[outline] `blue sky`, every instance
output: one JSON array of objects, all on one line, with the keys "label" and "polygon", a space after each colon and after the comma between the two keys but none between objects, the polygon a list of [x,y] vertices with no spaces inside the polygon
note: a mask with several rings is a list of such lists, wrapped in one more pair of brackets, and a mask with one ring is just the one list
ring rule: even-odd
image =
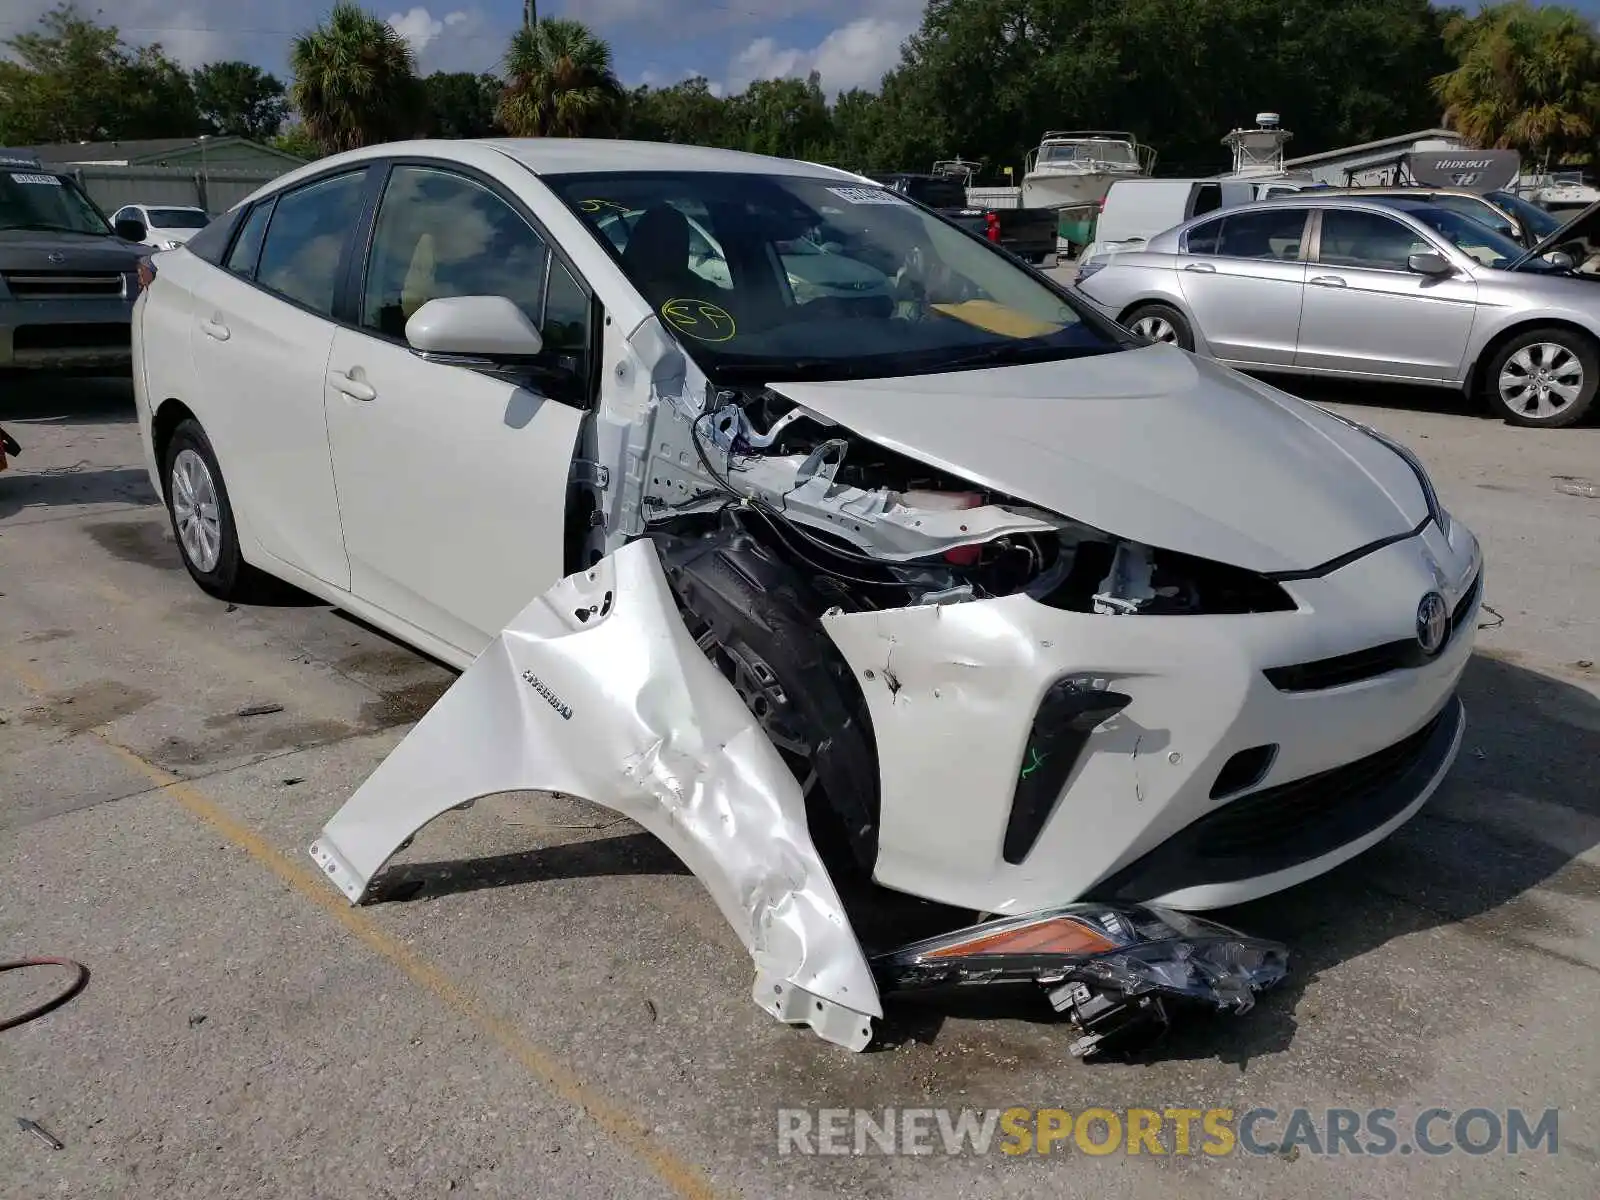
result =
[{"label": "blue sky", "polygon": [[[540,0],[540,14],[579,16],[611,43],[624,82],[666,84],[693,74],[705,74],[717,87],[734,92],[753,79],[797,75],[818,69],[829,92],[856,86],[875,87],[882,74],[898,60],[900,44],[919,22],[924,0]],[[285,76],[288,39],[326,13],[333,0],[278,0],[270,15],[265,5],[250,13],[236,0],[79,0],[80,7],[118,25],[130,43],[158,41],[187,66],[223,58],[243,58]],[[522,12],[521,0],[363,0],[368,9],[387,19],[414,44],[422,70],[493,70]],[[26,29],[54,0],[0,0],[0,37]],[[1570,0],[1572,6],[1600,18],[1600,0]]]}]

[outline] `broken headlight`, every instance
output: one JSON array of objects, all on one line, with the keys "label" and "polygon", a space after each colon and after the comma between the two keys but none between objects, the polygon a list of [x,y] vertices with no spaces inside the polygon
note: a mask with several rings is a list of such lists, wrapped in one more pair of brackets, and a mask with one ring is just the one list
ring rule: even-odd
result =
[{"label": "broken headlight", "polygon": [[999,918],[920,941],[875,958],[872,965],[884,996],[972,986],[1031,985],[1043,988],[1052,1007],[1073,1022],[1080,1035],[1070,1048],[1075,1057],[1094,1053],[1110,1042],[1126,1043],[1160,1035],[1170,1025],[1172,1007],[1186,1005],[1244,1013],[1253,1006],[1255,994],[1278,984],[1287,974],[1288,949],[1279,942],[1248,937],[1220,924],[1153,906],[1112,906],[1081,902],[1018,917]]}]

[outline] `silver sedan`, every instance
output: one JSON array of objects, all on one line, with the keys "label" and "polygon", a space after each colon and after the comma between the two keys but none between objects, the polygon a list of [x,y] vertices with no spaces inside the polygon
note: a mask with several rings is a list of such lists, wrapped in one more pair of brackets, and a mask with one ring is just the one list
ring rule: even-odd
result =
[{"label": "silver sedan", "polygon": [[1381,203],[1352,197],[1301,197],[1240,206],[1197,218],[1150,239],[1144,246],[1084,267],[1077,288],[1125,325],[1150,340],[1171,342],[1245,369],[1425,384],[1480,393],[1513,424],[1561,428],[1584,419],[1600,383],[1600,205],[1594,206],[1529,251],[1460,213],[1388,195]]}]

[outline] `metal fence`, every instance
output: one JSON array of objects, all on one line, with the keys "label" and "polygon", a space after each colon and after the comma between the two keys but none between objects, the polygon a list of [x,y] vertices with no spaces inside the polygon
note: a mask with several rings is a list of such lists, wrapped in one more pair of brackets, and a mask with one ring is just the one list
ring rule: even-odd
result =
[{"label": "metal fence", "polygon": [[72,175],[102,210],[108,214],[127,204],[200,207],[214,215],[223,212],[262,186],[286,172],[256,169],[193,169],[186,167],[83,165],[60,169]]}]

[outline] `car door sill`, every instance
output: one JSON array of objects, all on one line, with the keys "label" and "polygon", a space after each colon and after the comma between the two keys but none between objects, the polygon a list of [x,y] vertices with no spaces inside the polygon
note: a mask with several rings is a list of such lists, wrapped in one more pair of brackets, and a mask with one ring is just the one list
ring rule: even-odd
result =
[{"label": "car door sill", "polygon": [[276,558],[253,546],[247,557],[251,564],[267,574],[310,594],[385,635],[403,643],[405,647],[458,673],[466,670],[478,656],[428,633],[376,605]]}]

